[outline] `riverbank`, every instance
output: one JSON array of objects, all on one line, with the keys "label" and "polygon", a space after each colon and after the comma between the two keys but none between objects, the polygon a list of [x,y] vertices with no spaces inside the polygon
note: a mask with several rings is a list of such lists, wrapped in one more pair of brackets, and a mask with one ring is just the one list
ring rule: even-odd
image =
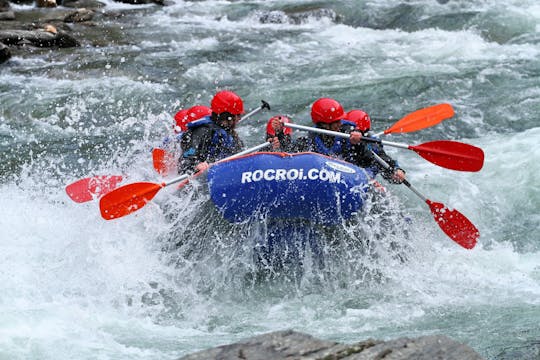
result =
[{"label": "riverbank", "polygon": [[[107,10],[106,4],[96,0],[64,0],[59,7],[55,1],[39,4],[27,1],[11,3],[6,0],[0,0],[0,63],[5,62],[13,56],[25,56],[32,53],[41,53],[44,48],[48,51],[83,46],[108,46],[122,39],[122,29],[120,24],[115,24],[114,19],[122,18],[125,14],[139,11],[135,8],[121,10]],[[122,0],[121,2],[137,5],[142,4],[150,4],[163,5],[162,0]]]}]

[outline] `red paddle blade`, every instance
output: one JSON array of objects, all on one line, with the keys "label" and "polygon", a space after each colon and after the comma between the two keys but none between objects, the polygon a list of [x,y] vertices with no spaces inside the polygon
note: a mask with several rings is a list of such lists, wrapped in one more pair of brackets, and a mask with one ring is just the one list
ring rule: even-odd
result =
[{"label": "red paddle blade", "polygon": [[425,159],[435,164],[445,168],[460,171],[465,171],[474,172],[478,171],[483,167],[484,159],[484,153],[482,149],[471,145],[459,142],[447,140],[438,140],[414,146],[409,146],[409,149],[413,150]]},{"label": "red paddle blade", "polygon": [[472,249],[476,244],[480,234],[477,228],[465,216],[455,209],[451,210],[441,203],[432,202],[428,199],[426,202],[430,207],[434,218],[444,233],[461,246],[467,249]]},{"label": "red paddle blade", "polygon": [[166,176],[170,172],[173,167],[174,156],[168,152],[163,149],[157,148],[152,150],[153,165],[154,169],[162,176]]},{"label": "red paddle blade", "polygon": [[122,176],[97,176],[81,179],[71,184],[67,185],[65,189],[68,196],[74,201],[78,203],[88,202],[109,192],[116,188],[118,184],[122,181]]},{"label": "red paddle blade", "polygon": [[157,193],[165,184],[161,184],[146,182],[137,182],[139,183],[128,184],[110,192],[100,199],[100,209],[101,215],[104,219],[109,220],[122,217],[138,210],[146,205]]},{"label": "red paddle blade", "polygon": [[448,118],[454,117],[454,110],[450,104],[444,103],[415,111],[407,115],[390,127],[384,131],[384,134],[395,133],[403,133],[412,132],[431,127]]}]

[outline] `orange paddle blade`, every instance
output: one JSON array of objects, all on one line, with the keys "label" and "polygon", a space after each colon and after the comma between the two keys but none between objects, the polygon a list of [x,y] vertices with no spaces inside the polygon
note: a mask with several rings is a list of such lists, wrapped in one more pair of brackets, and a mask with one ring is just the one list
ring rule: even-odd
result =
[{"label": "orange paddle blade", "polygon": [[384,134],[413,132],[433,126],[448,118],[454,116],[454,110],[450,104],[444,103],[415,111],[407,115],[390,127],[384,131]]},{"label": "orange paddle blade", "polygon": [[472,249],[476,244],[480,234],[477,228],[462,214],[456,210],[451,210],[441,203],[433,202],[427,199],[426,203],[429,205],[434,218],[444,233],[461,246],[467,249]]},{"label": "orange paddle blade", "polygon": [[148,182],[137,182],[139,183],[128,184],[110,192],[100,199],[100,209],[101,215],[104,219],[109,220],[122,217],[138,210],[143,207],[156,195],[159,190],[165,186],[164,184],[160,184]]},{"label": "orange paddle blade", "polygon": [[165,161],[165,150],[158,148],[156,148],[152,150],[152,156],[154,169],[160,174],[163,175],[166,170]]},{"label": "orange paddle blade", "polygon": [[173,154],[163,149],[157,148],[152,150],[153,165],[154,169],[161,175],[164,176],[168,175],[172,171],[174,170],[175,166],[175,158]]},{"label": "orange paddle blade", "polygon": [[115,189],[122,180],[122,176],[96,176],[87,178],[81,179],[71,184],[67,185],[65,189],[68,196],[75,202],[80,203],[90,201],[107,193]]},{"label": "orange paddle blade", "polygon": [[416,152],[425,159],[435,164],[445,168],[460,171],[465,171],[474,172],[478,171],[483,167],[484,159],[484,154],[483,150],[475,146],[459,142],[447,140],[438,140],[414,146],[409,146],[410,149]]}]

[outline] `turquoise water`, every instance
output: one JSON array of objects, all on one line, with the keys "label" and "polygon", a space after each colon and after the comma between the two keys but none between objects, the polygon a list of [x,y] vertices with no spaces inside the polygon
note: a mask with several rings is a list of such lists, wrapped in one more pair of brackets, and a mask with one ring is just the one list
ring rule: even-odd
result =
[{"label": "turquoise water", "polygon": [[[291,328],[326,339],[352,343],[363,339],[444,334],[466,343],[488,359],[537,359],[540,355],[540,219],[539,160],[540,70],[539,51],[540,8],[534,1],[447,1],[374,1],[298,2],[286,1],[177,1],[168,6],[132,11],[120,20],[126,36],[119,40],[117,30],[101,34],[115,44],[94,39],[82,48],[15,57],[0,67],[0,284],[0,359],[173,359],[187,353],[270,331]],[[272,111],[245,121],[238,130],[249,146],[260,142],[266,122],[272,114],[287,113],[298,123],[309,124],[310,104],[320,96],[336,97],[346,109],[363,108],[371,114],[375,130],[381,131],[412,111],[446,101],[455,108],[455,117],[431,128],[414,133],[388,136],[387,140],[416,144],[439,139],[452,139],[482,147],[486,156],[484,168],[479,173],[462,173],[439,168],[410,151],[387,149],[407,171],[410,182],[430,198],[455,208],[467,216],[481,231],[480,243],[471,251],[463,250],[441,232],[427,208],[408,188],[390,185],[392,214],[404,213],[414,220],[411,224],[390,216],[391,230],[376,218],[341,230],[339,248],[324,275],[311,268],[299,282],[273,281],[253,284],[247,275],[253,267],[248,252],[253,229],[233,229],[208,218],[211,212],[193,195],[178,198],[165,190],[137,214],[109,223],[101,219],[97,203],[75,204],[65,195],[64,186],[80,178],[100,174],[125,174],[129,181],[160,181],[152,169],[149,149],[169,134],[172,116],[179,108],[208,102],[217,89],[231,88],[243,97],[249,110],[259,106],[261,98],[271,103]],[[360,237],[372,239],[371,257],[349,245]],[[398,243],[406,262],[397,257],[391,243]],[[190,245],[170,252],[171,244],[181,241]],[[108,9],[137,7],[107,3]]]}]

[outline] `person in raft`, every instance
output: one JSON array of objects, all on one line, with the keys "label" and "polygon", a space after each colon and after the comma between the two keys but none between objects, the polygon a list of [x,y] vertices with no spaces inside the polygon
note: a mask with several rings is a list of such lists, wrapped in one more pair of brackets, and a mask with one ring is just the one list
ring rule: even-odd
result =
[{"label": "person in raft", "polygon": [[[356,124],[352,119],[347,119],[347,115],[344,111],[342,105],[336,100],[329,98],[320,98],[313,103],[311,110],[311,119],[317,128],[350,134],[350,138],[346,139],[329,135],[312,132],[307,136],[298,138],[287,148],[283,147],[283,151],[296,152],[303,152],[310,151],[320,153],[329,156],[339,158],[364,168],[372,167],[387,180],[393,183],[401,183],[405,178],[405,172],[398,166],[396,161],[389,157],[381,148],[376,153],[386,162],[390,165],[390,169],[388,170],[378,163],[371,152],[372,148],[366,143],[362,141],[362,132],[358,130]],[[273,121],[272,126],[276,135],[283,131],[283,122]]]},{"label": "person in raft", "polygon": [[195,105],[190,108],[186,109],[182,109],[177,112],[174,117],[173,129],[174,135],[172,136],[166,136],[163,140],[161,145],[162,146],[158,147],[168,151],[174,151],[177,143],[179,145],[181,141],[183,135],[187,129],[187,124],[191,122],[202,118],[211,114],[212,112],[210,108],[206,106],[202,105]]},{"label": "person in raft", "polygon": [[[179,161],[179,173],[204,171],[208,168],[209,164],[240,152],[244,146],[236,131],[236,127],[241,118],[244,113],[244,106],[242,98],[232,91],[224,90],[215,94],[211,101],[211,114],[198,120],[187,123],[187,130],[182,137],[181,146],[183,153]],[[275,140],[273,146],[275,147],[280,146]]]},{"label": "person in raft", "polygon": [[[290,123],[291,121],[287,116],[283,115],[278,115],[271,117],[268,121],[266,129],[266,140],[271,142],[275,145],[273,150],[287,151],[292,149],[292,128],[283,127],[282,123]],[[278,129],[277,131],[273,129]]]}]

